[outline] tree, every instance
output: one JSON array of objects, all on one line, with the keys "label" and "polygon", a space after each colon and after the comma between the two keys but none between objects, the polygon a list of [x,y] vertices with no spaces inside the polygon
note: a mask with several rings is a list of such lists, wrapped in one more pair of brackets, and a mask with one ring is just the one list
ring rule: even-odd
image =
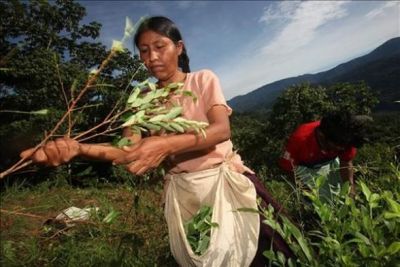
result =
[{"label": "tree", "polygon": [[272,127],[268,130],[276,137],[287,137],[299,124],[319,119],[327,113],[335,110],[342,111],[348,111],[354,114],[361,115],[369,115],[373,107],[378,103],[378,99],[364,82],[358,83],[341,83],[335,84],[327,88],[320,86],[313,86],[309,84],[302,84],[293,86],[286,90],[277,100],[273,107],[269,119],[270,124]]},{"label": "tree", "polygon": [[[90,70],[97,67],[108,54],[106,47],[102,44],[93,40],[99,36],[101,25],[97,21],[86,24],[80,24],[86,14],[85,9],[80,4],[70,0],[58,0],[54,2],[35,0],[27,2],[14,0],[0,2],[0,112],[0,140],[1,162],[7,164],[14,159],[22,148],[32,145],[43,137],[43,132],[53,126],[65,110],[68,102],[81,90],[83,83],[87,80]],[[132,57],[128,52],[120,54],[112,60],[102,74],[96,86],[82,99],[82,103],[88,103],[84,110],[74,111],[74,130],[81,131],[94,124],[111,109],[116,100],[121,96],[132,77],[136,72],[135,80],[140,81],[147,77],[146,71],[140,68],[141,64],[137,57]],[[50,116],[34,116],[23,114],[3,113],[8,110],[30,111],[50,108]],[[64,125],[57,134],[64,134],[68,125]],[[123,32],[123,24],[120,31]]]},{"label": "tree", "polygon": [[301,84],[290,87],[286,90],[283,93],[277,100],[273,106],[269,117],[269,121],[271,126],[268,132],[270,136],[279,138],[286,137],[301,123],[318,119],[323,114],[334,109],[333,105],[330,100],[325,89],[320,86],[313,86],[309,84]]},{"label": "tree", "polygon": [[331,86],[326,90],[326,92],[331,103],[332,103],[336,110],[348,111],[354,114],[365,115],[369,115],[372,113],[372,109],[379,103],[378,99],[371,89],[365,82],[361,81],[356,83],[338,83]]},{"label": "tree", "polygon": [[243,114],[236,114],[231,117],[232,128],[231,126],[232,134],[232,141],[234,144],[234,149],[238,151],[247,166],[249,166],[256,171],[260,171],[261,167],[264,165],[265,159],[265,153],[263,153],[263,149],[268,141],[266,134],[265,135],[267,126],[265,117],[263,121],[263,119],[252,114],[247,115]]}]

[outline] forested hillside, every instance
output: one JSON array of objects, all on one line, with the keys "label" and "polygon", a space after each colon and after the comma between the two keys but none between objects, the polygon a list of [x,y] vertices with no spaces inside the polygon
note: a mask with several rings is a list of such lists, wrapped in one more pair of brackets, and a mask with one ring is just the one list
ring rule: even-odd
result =
[{"label": "forested hillside", "polygon": [[307,82],[311,84],[329,86],[336,83],[364,81],[378,97],[380,102],[375,108],[376,111],[388,110],[400,110],[400,105],[393,102],[400,99],[400,81],[398,78],[400,75],[400,36],[387,41],[368,54],[337,66],[327,71],[314,74],[307,74],[296,77],[287,78],[263,86],[245,95],[235,97],[228,102],[237,112],[254,111],[261,109],[266,110],[270,109],[278,96],[288,87]]}]

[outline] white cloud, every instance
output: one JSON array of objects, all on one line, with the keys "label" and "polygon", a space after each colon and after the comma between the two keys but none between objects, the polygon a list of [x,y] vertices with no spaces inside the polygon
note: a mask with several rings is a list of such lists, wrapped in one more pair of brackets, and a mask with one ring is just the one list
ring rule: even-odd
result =
[{"label": "white cloud", "polygon": [[259,20],[261,22],[270,23],[278,20],[283,21],[281,20],[285,21],[288,20],[294,15],[297,8],[301,3],[300,1],[283,1],[285,2],[273,3],[264,9],[264,13]]},{"label": "white cloud", "polygon": [[400,2],[390,1],[372,10],[364,16],[368,18],[368,19],[372,19],[376,17],[378,17],[384,15],[385,10],[389,9],[387,8],[393,8],[391,7],[397,6],[398,10],[400,7]]},{"label": "white cloud", "polygon": [[[328,69],[369,52],[389,39],[400,36],[399,27],[396,23],[399,19],[399,12],[386,10],[385,15],[370,21],[365,16],[366,12],[360,14],[355,12],[345,17],[346,11],[351,13],[351,8],[347,11],[343,7],[355,7],[356,2],[345,6],[336,2],[320,2],[328,7],[314,5],[310,6],[298,6],[291,19],[281,33],[269,45],[268,53],[261,53],[262,49],[258,51],[245,48],[245,52],[252,51],[243,57],[244,52],[237,54],[241,55],[229,62],[223,62],[219,67],[215,68],[217,73],[220,77],[226,98],[230,99],[235,96],[245,94],[266,84],[282,79],[309,73],[314,73]],[[258,46],[267,42],[270,36],[264,36],[264,39],[258,42]],[[258,47],[253,42],[252,47]]]},{"label": "white cloud", "polygon": [[[263,53],[267,54],[285,53],[289,53],[311,42],[314,38],[318,29],[325,24],[337,19],[344,17],[347,13],[343,6],[344,2],[337,1],[327,2],[302,2],[299,4],[294,4],[295,9],[286,7],[290,2],[283,2],[284,7],[281,6],[278,13],[285,19],[290,19],[289,23],[284,28],[279,35],[266,46],[263,49]],[[283,8],[286,12],[281,12]],[[272,14],[272,18],[276,15]]]}]

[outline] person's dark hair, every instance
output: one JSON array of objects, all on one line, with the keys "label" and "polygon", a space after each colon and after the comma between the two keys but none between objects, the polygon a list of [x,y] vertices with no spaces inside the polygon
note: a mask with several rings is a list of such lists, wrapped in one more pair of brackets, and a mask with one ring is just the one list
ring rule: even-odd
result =
[{"label": "person's dark hair", "polygon": [[334,143],[339,145],[359,147],[368,141],[367,134],[370,122],[372,122],[372,118],[368,116],[362,115],[357,116],[352,114],[348,112],[339,111],[328,114],[322,118],[319,128],[326,138],[330,141]]},{"label": "person's dark hair", "polygon": [[[176,45],[180,41],[182,41],[182,36],[175,23],[169,19],[165,17],[161,16],[155,16],[153,17],[149,17],[145,19],[139,26],[135,34],[134,38],[134,42],[137,48],[139,40],[141,34],[147,31],[153,31],[158,33],[172,40]],[[186,73],[190,72],[189,62],[189,58],[187,54],[185,46],[183,46],[182,52],[178,59],[178,65],[182,70],[182,71]]]}]

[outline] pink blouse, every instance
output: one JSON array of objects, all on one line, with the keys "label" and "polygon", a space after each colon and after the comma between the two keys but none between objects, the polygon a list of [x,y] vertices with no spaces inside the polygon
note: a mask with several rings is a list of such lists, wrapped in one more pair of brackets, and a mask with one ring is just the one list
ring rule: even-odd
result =
[{"label": "pink blouse", "polygon": [[[190,97],[176,97],[172,100],[179,103],[183,108],[183,117],[187,119],[208,122],[207,113],[213,106],[220,105],[225,106],[228,114],[231,115],[232,109],[228,106],[224,97],[222,91],[218,77],[211,70],[202,70],[198,72],[188,73],[182,89],[192,91],[197,98],[196,102]],[[243,163],[239,155],[233,152],[233,146],[231,140],[227,140],[205,150],[187,152],[177,155],[169,157],[169,163],[172,168],[169,173],[193,172],[213,168],[219,165],[223,162],[227,162],[235,171],[242,173],[246,171],[250,171]]]}]

